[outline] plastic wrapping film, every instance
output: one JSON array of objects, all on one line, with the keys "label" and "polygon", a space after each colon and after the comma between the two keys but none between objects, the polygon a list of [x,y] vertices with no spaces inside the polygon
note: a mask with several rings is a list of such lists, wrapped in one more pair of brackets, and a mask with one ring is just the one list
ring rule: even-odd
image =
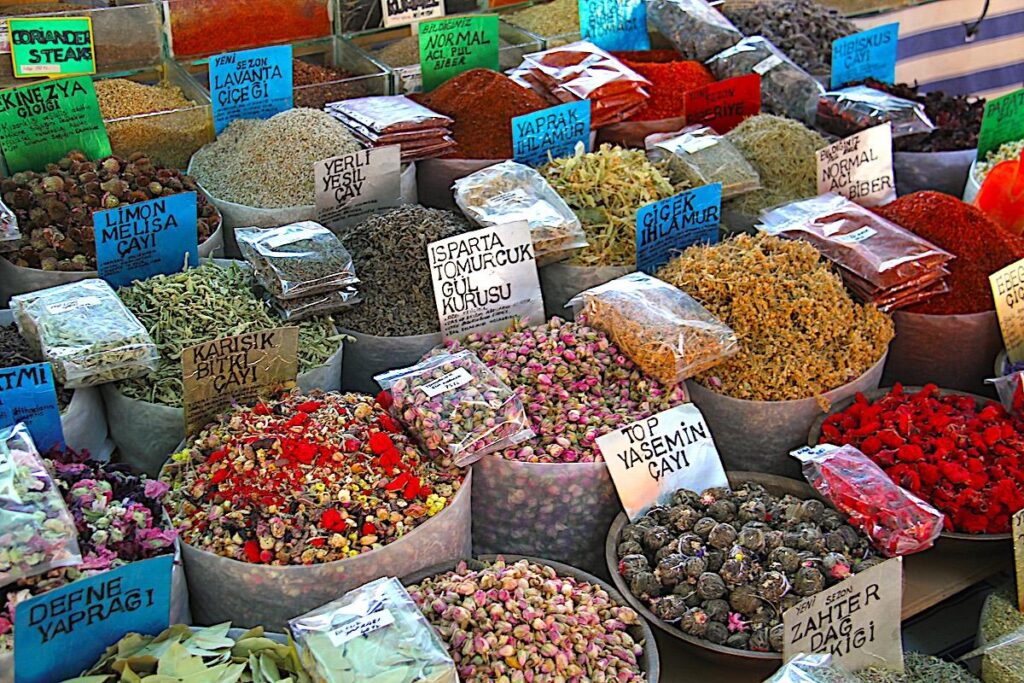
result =
[{"label": "plastic wrapping film", "polygon": [[935,152],[893,152],[893,162],[897,194],[901,196],[923,190],[933,190],[959,197],[963,195],[967,181],[969,170],[976,157],[977,149]]},{"label": "plastic wrapping film", "polygon": [[647,11],[650,23],[687,59],[704,61],[739,42],[744,36],[724,15],[703,0],[648,0]]},{"label": "plastic wrapping film", "polygon": [[613,520],[622,510],[605,462],[556,464],[548,463],[530,463],[487,457],[474,464],[473,519],[473,548],[476,555],[507,553],[539,557],[566,563],[605,578],[608,574],[603,555],[604,542]]},{"label": "plastic wrapping film", "polygon": [[202,626],[229,621],[240,627],[264,626],[271,630],[283,630],[290,619],[316,608],[365,583],[384,576],[404,576],[437,563],[468,556],[471,546],[471,473],[467,473],[464,483],[449,506],[405,536],[381,548],[346,560],[306,566],[277,566],[253,564],[223,557],[183,544],[183,552],[194,621]]},{"label": "plastic wrapping film", "polygon": [[892,123],[892,137],[897,138],[910,135],[922,135],[935,131],[935,126],[927,116],[923,104],[897,97],[879,90],[865,86],[854,86],[826,92],[818,101],[817,122],[819,128],[839,137],[847,137],[868,128],[888,122]]},{"label": "plastic wrapping film", "polygon": [[267,229],[239,228],[236,232],[236,239],[245,259],[252,267],[257,281],[275,297],[293,299],[319,293],[331,292],[358,281],[351,255],[333,232],[315,221],[310,221]]},{"label": "plastic wrapping film", "polygon": [[1002,636],[990,641],[979,638],[978,647],[964,655],[958,660],[978,675],[983,683],[1018,683],[1021,679],[1021,661],[1024,657],[1024,628],[1017,628]]},{"label": "plastic wrapping film", "polygon": [[[716,446],[727,471],[735,470],[768,473],[799,479],[801,475],[799,463],[789,455],[791,451],[804,445],[813,422],[825,412],[817,397],[784,401],[760,401],[737,399],[714,392],[695,381],[688,381],[687,385],[693,403],[699,407],[709,426]],[[859,377],[842,386],[821,395],[832,406],[858,393],[878,389],[887,355],[883,357]]]},{"label": "plastic wrapping film", "polygon": [[986,383],[994,387],[1000,402],[1007,411],[1019,414],[1024,406],[1024,372],[1019,371],[990,379],[986,379]]},{"label": "plastic wrapping film", "polygon": [[538,272],[547,317],[569,317],[570,310],[567,306],[570,300],[582,291],[598,286],[635,271],[635,267],[619,266],[578,266],[565,263],[555,263],[540,268]]},{"label": "plastic wrapping film", "polygon": [[340,327],[339,332],[352,338],[347,343],[342,370],[341,385],[344,391],[352,391],[375,395],[380,388],[373,378],[377,375],[392,369],[415,365],[430,351],[442,343],[443,338],[440,332],[432,334],[397,337],[386,337],[364,334]]},{"label": "plastic wrapping film", "polygon": [[923,386],[932,382],[942,388],[953,389],[989,397],[994,396],[993,388],[985,384],[985,379],[991,377],[994,359],[1002,349],[1003,345],[995,311],[960,315],[931,315],[897,311],[893,315],[895,326],[895,336],[891,344],[882,384],[889,387],[897,382],[910,386]]},{"label": "plastic wrapping film", "polygon": [[[114,384],[106,384],[101,387],[111,437],[117,449],[117,461],[127,464],[151,476],[156,476],[164,462],[185,437],[185,422],[183,409],[130,398],[121,393]],[[301,390],[321,389],[325,391],[339,391],[341,386],[341,375],[345,346],[343,343],[325,364],[299,374],[297,380]]]},{"label": "plastic wrapping film", "polygon": [[[0,256],[0,306],[8,306],[11,296],[35,291],[82,280],[99,277],[97,271],[68,272],[60,271],[46,271],[38,269],[17,266]],[[224,228],[221,224],[199,248],[199,257],[218,257],[224,254]]]},{"label": "plastic wrapping film", "polygon": [[800,653],[787,663],[782,666],[778,671],[765,681],[765,683],[859,683],[859,678],[832,664],[830,654],[808,654]]},{"label": "plastic wrapping film", "polygon": [[685,179],[693,188],[718,182],[722,185],[722,200],[728,199],[761,188],[761,180],[757,171],[735,146],[724,136],[705,126],[694,125],[666,133],[650,135],[644,142],[648,157],[654,163],[667,161],[673,184]]}]

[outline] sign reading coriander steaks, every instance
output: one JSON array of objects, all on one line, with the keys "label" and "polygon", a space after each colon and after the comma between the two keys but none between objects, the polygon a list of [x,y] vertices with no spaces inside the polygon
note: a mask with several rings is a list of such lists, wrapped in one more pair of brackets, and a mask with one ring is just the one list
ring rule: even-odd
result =
[{"label": "sign reading coriander steaks", "polygon": [[92,22],[90,17],[26,17],[7,19],[8,39],[12,60],[13,75],[17,78],[59,77],[94,74],[96,69]]}]

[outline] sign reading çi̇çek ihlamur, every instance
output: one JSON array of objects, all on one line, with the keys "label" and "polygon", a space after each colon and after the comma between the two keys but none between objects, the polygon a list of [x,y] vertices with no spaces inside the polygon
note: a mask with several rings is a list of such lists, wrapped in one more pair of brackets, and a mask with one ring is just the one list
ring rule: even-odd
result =
[{"label": "sign reading \u00e7i\u0307\u00e7ek ihlamur", "polygon": [[17,78],[57,77],[95,74],[96,68],[92,22],[90,17],[26,17],[8,19],[6,23],[8,32],[7,37],[11,54],[13,74]]}]

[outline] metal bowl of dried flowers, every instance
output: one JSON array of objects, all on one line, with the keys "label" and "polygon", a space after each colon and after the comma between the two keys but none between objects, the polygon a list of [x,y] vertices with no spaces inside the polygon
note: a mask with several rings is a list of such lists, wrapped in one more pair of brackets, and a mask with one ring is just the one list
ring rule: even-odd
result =
[{"label": "metal bowl of dried flowers", "polygon": [[[484,569],[501,558],[509,565],[521,560],[551,568],[560,576],[573,578],[582,583],[588,583],[599,587],[607,593],[613,602],[622,607],[635,607],[621,592],[604,581],[582,570],[559,562],[527,556],[507,554],[498,555],[480,555],[475,558],[441,563],[427,568],[402,578],[403,585],[410,586],[421,582],[428,578],[441,575],[456,569],[461,562],[466,562],[468,568],[472,570]],[[660,659],[654,633],[642,614],[638,614],[637,623],[629,626],[626,631],[634,642],[642,645],[643,651],[638,660],[638,665],[648,683],[657,683],[660,678]]]},{"label": "metal bowl of dried flowers", "polygon": [[[974,543],[978,542],[995,543],[1010,543],[1012,535],[1008,533],[984,534],[951,531],[942,531],[937,547],[943,550],[951,550],[955,551],[965,549],[962,542]],[[816,419],[810,430],[807,442],[809,446],[814,446],[820,443],[822,435],[822,428],[826,420],[831,416],[847,409],[857,400],[855,396],[833,405],[829,412]],[[973,399],[979,408],[989,403],[995,403],[993,399],[962,391],[938,388],[940,396],[961,396]],[[862,394],[869,402],[873,402],[884,397],[889,394],[893,387],[885,387]],[[920,392],[924,387],[916,386],[903,386],[903,392],[909,394]]]}]

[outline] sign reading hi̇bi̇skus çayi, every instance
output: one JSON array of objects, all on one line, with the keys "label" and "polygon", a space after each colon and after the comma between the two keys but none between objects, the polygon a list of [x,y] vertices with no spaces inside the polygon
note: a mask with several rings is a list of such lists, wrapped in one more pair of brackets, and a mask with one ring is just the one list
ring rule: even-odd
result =
[{"label": "sign reading hi\u0307bi\u0307skus \u00e7ayi", "polygon": [[293,107],[293,81],[292,48],[289,44],[248,50],[212,56],[208,65],[215,130],[218,135],[235,119],[266,119]]},{"label": "sign reading hi\u0307bi\u0307skus \u00e7ayi", "polygon": [[890,23],[835,40],[832,45],[831,76],[831,86],[837,89],[848,83],[867,79],[873,79],[886,83],[894,83],[897,55],[899,23]]}]

